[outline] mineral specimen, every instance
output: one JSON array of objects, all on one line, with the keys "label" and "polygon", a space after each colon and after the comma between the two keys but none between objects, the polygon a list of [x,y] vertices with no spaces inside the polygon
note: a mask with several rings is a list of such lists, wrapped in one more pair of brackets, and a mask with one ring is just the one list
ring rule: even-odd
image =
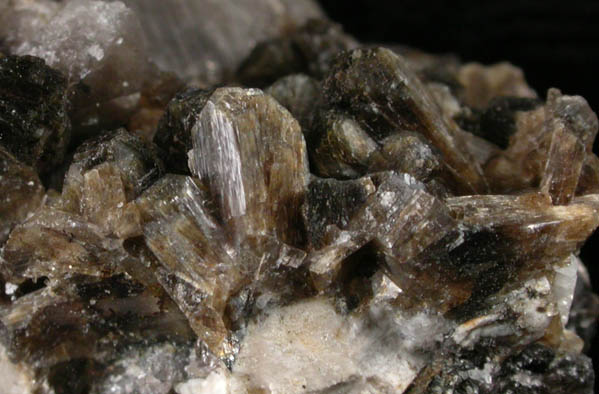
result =
[{"label": "mineral specimen", "polygon": [[591,152],[599,122],[585,100],[550,88],[544,101],[526,84],[522,71],[511,65],[462,64],[456,57],[431,55],[400,46],[385,48],[360,43],[326,19],[312,1],[190,1],[12,0],[0,6],[0,84],[0,379],[2,393],[145,393],[150,394],[351,393],[592,393],[595,378],[588,352],[599,313],[599,297],[593,294],[579,250],[599,224],[599,159]]}]

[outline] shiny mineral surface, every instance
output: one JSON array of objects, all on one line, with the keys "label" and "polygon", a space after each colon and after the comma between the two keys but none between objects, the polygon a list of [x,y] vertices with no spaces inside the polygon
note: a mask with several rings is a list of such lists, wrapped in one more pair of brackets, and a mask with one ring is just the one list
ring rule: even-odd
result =
[{"label": "shiny mineral surface", "polygon": [[599,309],[578,250],[599,224],[599,159],[591,151],[598,127],[597,117],[582,97],[564,95],[556,88],[540,95],[528,86],[521,70],[507,63],[486,66],[397,46],[386,48],[358,42],[325,16],[312,0],[191,1],[9,0],[0,4],[0,392],[9,394],[126,393],[154,394],[357,393],[593,393],[594,373],[588,351]]}]

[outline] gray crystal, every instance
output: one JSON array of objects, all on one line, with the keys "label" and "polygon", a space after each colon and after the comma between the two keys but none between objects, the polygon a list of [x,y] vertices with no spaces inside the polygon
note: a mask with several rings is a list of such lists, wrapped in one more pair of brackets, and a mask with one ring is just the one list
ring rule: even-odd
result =
[{"label": "gray crystal", "polygon": [[313,124],[316,113],[316,109],[321,99],[321,91],[318,81],[304,74],[293,74],[281,78],[267,88],[264,93],[270,94],[296,118],[302,127],[302,131],[307,137]]},{"label": "gray crystal", "polygon": [[287,31],[292,31],[308,19],[322,17],[322,12],[317,4],[311,0],[244,0],[233,3],[214,0],[196,0],[181,2],[172,0],[156,2],[149,2],[142,0],[125,0],[124,2],[136,12],[141,23],[143,34],[142,38],[151,59],[162,69],[174,72],[186,79],[192,79],[205,86],[210,86],[230,77],[233,72],[250,52],[256,43],[269,38],[278,36]]},{"label": "gray crystal", "polygon": [[374,156],[378,155],[378,145],[363,129],[355,120],[340,113],[333,112],[320,115],[319,124],[314,128],[319,131],[307,136],[310,147],[310,155],[316,171],[319,176],[346,179],[356,178],[366,173]]}]

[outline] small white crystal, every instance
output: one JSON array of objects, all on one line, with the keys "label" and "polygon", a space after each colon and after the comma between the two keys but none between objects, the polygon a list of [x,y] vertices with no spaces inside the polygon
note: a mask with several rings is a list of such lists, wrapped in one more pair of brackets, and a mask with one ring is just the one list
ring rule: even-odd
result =
[{"label": "small white crystal", "polygon": [[571,255],[566,261],[564,266],[555,270],[555,276],[552,289],[563,326],[567,325],[570,310],[573,299],[577,276],[578,267],[581,263],[578,257]]},{"label": "small white crystal", "polygon": [[13,295],[18,288],[18,285],[8,282],[6,282],[5,285],[5,293],[8,295]]},{"label": "small white crystal", "polygon": [[99,61],[104,57],[104,52],[102,48],[97,44],[95,44],[88,48],[88,54],[94,58]]},{"label": "small white crystal", "polygon": [[205,379],[192,379],[186,382],[178,384],[175,388],[175,392],[178,394],[229,394],[228,383],[227,377],[223,371],[218,371],[218,370],[208,375]]}]

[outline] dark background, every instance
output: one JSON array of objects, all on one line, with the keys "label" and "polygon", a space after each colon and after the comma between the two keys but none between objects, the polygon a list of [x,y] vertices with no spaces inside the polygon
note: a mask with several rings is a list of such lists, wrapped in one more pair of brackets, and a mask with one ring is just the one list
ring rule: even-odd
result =
[{"label": "dark background", "polygon": [[[584,96],[596,113],[599,109],[599,96],[597,79],[599,71],[599,1],[587,0],[504,1],[378,0],[319,0],[325,12],[334,20],[342,24],[345,30],[363,42],[380,43],[398,43],[411,46],[433,53],[453,53],[465,61],[476,61],[487,64],[506,60],[522,68],[529,84],[543,97],[549,87],[556,87],[566,94]],[[589,268],[595,292],[599,292],[599,233],[597,230],[583,248],[580,256]],[[596,372],[596,389],[599,393],[599,338],[596,337],[591,350]],[[599,137],[595,143],[595,153],[599,152]]]}]

